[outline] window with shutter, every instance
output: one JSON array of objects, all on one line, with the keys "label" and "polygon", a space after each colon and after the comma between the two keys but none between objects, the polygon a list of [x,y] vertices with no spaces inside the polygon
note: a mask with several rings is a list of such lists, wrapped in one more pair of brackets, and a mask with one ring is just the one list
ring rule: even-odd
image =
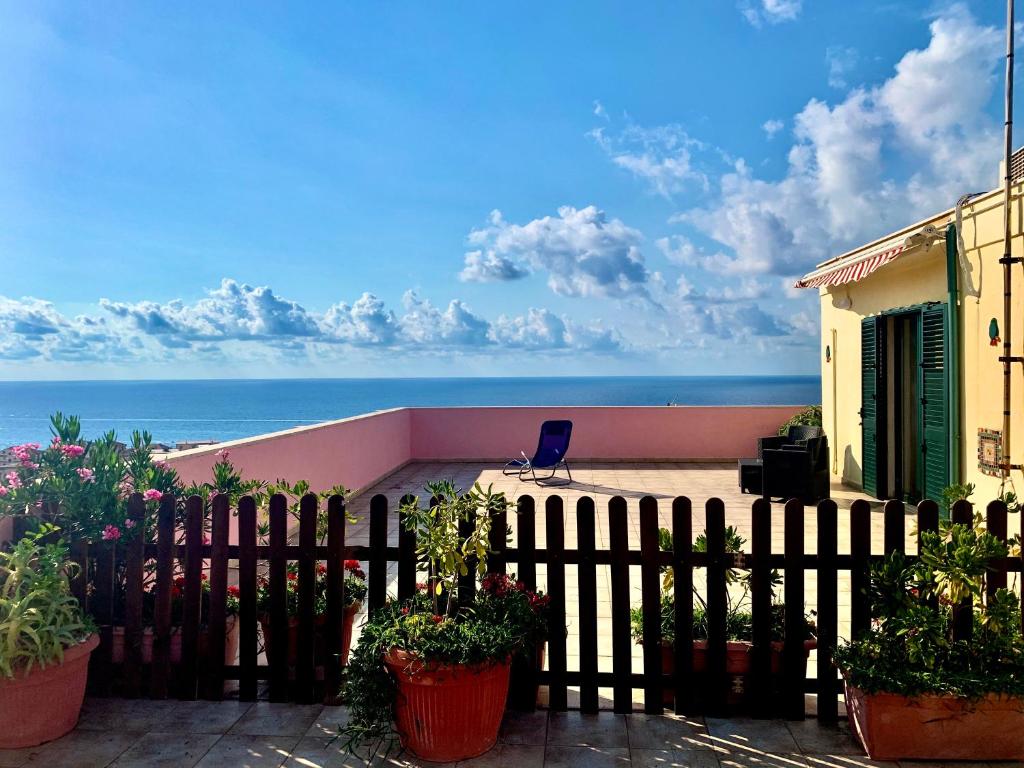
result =
[{"label": "window with shutter", "polygon": [[860,411],[862,427],[862,485],[865,492],[877,498],[881,484],[879,478],[884,477],[885,455],[879,435],[885,424],[885,365],[886,359],[883,317],[863,318],[861,336],[862,383],[862,406]]},{"label": "window with shutter", "polygon": [[920,401],[919,426],[921,437],[920,486],[926,499],[941,500],[943,490],[949,483],[949,421],[947,391],[948,369],[948,342],[946,305],[938,304],[922,309],[920,341]]}]

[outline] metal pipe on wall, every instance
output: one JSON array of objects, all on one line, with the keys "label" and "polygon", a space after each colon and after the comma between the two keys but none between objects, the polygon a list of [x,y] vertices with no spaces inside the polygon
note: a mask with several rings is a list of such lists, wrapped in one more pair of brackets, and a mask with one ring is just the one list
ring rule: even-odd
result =
[{"label": "metal pipe on wall", "polygon": [[1004,254],[1002,258],[1004,290],[1003,333],[1003,394],[1002,475],[1005,480],[1009,475],[1012,464],[1010,431],[1011,427],[1011,380],[1012,350],[1011,346],[1012,324],[1012,303],[1011,212],[1010,208],[1013,100],[1014,26],[1014,0],[1007,0],[1006,86],[1005,103],[1004,147]]}]

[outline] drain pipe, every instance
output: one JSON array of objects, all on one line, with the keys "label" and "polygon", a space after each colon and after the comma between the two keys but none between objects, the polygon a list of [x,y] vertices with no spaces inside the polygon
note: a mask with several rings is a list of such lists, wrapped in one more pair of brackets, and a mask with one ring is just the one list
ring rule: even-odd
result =
[{"label": "drain pipe", "polygon": [[1011,444],[1011,366],[1013,361],[1011,344],[1012,324],[1012,265],[1015,261],[1011,256],[1011,209],[1010,205],[1011,175],[1013,87],[1014,44],[1014,0],[1007,0],[1006,76],[1004,147],[1004,255],[1000,261],[1003,267],[1004,297],[1003,326],[1003,355],[1000,359],[1003,365],[1003,423],[1002,446],[1002,476],[1004,485],[1012,467]]},{"label": "drain pipe", "polygon": [[961,481],[961,422],[960,399],[960,359],[958,287],[959,233],[955,224],[948,224],[946,231],[946,253],[948,304],[948,339],[949,359],[947,364],[949,372],[949,409],[952,427],[949,440],[950,474],[950,482],[958,485]]}]

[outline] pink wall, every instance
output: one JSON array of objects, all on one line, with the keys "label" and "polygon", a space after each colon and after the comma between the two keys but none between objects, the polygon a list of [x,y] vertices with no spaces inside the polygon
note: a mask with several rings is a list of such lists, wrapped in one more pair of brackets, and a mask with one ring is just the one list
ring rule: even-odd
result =
[{"label": "pink wall", "polygon": [[169,459],[185,482],[210,480],[217,451],[228,448],[232,461],[246,478],[308,480],[316,491],[341,483],[353,490],[365,488],[410,460],[506,460],[534,450],[541,422],[547,419],[571,419],[574,425],[570,458],[614,460],[728,460],[754,454],[757,437],[774,433],[780,424],[800,409],[796,406],[686,407],[478,407],[397,409],[195,449]]},{"label": "pink wall", "polygon": [[320,491],[340,483],[351,489],[365,488],[410,460],[410,412],[406,409],[395,409],[221,444],[187,451],[171,457],[169,461],[185,482],[210,480],[217,451],[229,449],[232,463],[241,471],[243,477],[267,480],[287,479],[292,482],[302,479],[309,480],[313,490]]},{"label": "pink wall", "polygon": [[582,459],[682,460],[707,459],[726,460],[755,455],[757,437],[775,434],[779,425],[802,408],[797,406],[654,407],[508,407],[412,408],[412,458],[420,460],[486,459],[499,460],[518,457],[521,450],[531,455],[536,446],[541,422],[547,419],[568,419],[574,422],[569,458]]}]

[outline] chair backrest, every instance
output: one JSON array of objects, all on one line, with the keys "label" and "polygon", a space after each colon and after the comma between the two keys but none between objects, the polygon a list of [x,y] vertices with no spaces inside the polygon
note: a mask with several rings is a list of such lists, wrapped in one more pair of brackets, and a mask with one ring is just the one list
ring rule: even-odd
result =
[{"label": "chair backrest", "polygon": [[796,442],[809,440],[809,439],[821,437],[824,433],[822,428],[817,426],[795,425],[789,427],[787,435],[790,442]]},{"label": "chair backrest", "polygon": [[539,468],[553,467],[564,459],[569,447],[572,429],[572,422],[567,420],[550,420],[542,423],[538,446],[534,456],[531,460],[533,466]]}]

